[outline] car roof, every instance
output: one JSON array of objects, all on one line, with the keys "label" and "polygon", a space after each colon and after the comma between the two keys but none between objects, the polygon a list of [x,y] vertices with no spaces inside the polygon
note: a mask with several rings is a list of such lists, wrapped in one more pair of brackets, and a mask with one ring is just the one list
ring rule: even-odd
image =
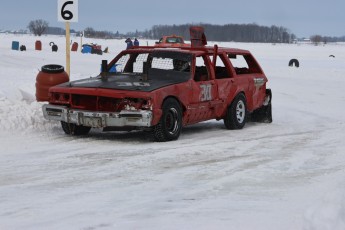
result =
[{"label": "car roof", "polygon": [[184,38],[182,36],[174,35],[164,35],[166,36],[162,36],[162,38]]},{"label": "car roof", "polygon": [[[164,51],[179,52],[193,54],[197,56],[204,54],[214,54],[215,48],[215,47],[208,46],[198,47],[173,47],[175,48],[170,47],[166,47],[146,46],[142,46],[138,47],[134,47],[124,51],[130,53],[143,52]],[[217,49],[217,53],[221,53],[225,52],[226,53],[241,54],[245,55],[246,54],[251,54],[248,50],[233,48],[222,47],[218,47]]]}]

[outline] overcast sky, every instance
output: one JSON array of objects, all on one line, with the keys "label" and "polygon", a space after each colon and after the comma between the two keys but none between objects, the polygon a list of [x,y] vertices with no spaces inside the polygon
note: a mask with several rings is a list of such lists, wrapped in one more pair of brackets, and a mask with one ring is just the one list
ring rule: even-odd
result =
[{"label": "overcast sky", "polygon": [[[267,26],[275,25],[287,28],[298,37],[307,37],[317,34],[328,36],[345,36],[345,0],[327,0],[322,1],[308,0],[286,0],[282,1],[276,0],[211,0],[207,1],[201,0],[192,0],[188,1],[182,0],[140,0],[136,1],[94,0],[79,0],[79,22],[70,24],[72,29],[81,30],[91,26],[96,30],[104,30],[123,33],[137,30],[142,31],[155,25],[195,23],[228,24],[236,23],[241,24],[254,23]],[[64,27],[64,23],[57,21],[57,0],[2,0],[0,7],[0,30],[17,29],[26,29],[30,20],[43,19],[49,22],[49,26]]]}]

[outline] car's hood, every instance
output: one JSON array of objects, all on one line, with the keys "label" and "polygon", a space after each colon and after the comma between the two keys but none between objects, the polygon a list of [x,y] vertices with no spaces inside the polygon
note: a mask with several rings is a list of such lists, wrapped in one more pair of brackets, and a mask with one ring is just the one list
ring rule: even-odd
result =
[{"label": "car's hood", "polygon": [[169,85],[176,84],[188,81],[190,77],[190,73],[175,73],[172,71],[157,70],[149,74],[148,80],[143,80],[143,75],[133,74],[118,74],[120,73],[112,74],[107,73],[104,77],[100,75],[96,77],[80,80],[64,83],[58,86],[60,87],[76,88],[97,88],[112,89],[121,90],[140,91],[149,92]]}]

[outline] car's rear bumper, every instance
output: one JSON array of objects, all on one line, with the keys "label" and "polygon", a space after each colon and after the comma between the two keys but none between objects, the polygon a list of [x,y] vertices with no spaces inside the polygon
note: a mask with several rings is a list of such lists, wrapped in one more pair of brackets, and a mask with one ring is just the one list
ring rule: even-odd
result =
[{"label": "car's rear bumper", "polygon": [[63,121],[69,123],[91,127],[97,128],[112,127],[122,127],[126,126],[139,127],[151,127],[152,121],[153,116],[152,111],[146,110],[123,110],[120,112],[107,112],[87,111],[83,110],[71,109],[65,106],[59,106],[47,104],[42,107],[44,118],[50,120]]}]

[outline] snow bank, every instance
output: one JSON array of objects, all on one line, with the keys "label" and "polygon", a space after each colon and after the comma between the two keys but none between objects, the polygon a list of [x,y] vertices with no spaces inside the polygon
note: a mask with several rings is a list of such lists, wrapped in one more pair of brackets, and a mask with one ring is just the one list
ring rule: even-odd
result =
[{"label": "snow bank", "polygon": [[0,96],[0,112],[2,119],[0,119],[0,126],[3,131],[20,132],[19,133],[25,132],[40,131],[52,129],[53,122],[49,122],[43,118],[42,109],[43,104],[38,102],[34,101],[32,95],[28,94],[29,95],[23,94],[23,98],[19,100],[17,99],[10,99],[4,96]]}]

